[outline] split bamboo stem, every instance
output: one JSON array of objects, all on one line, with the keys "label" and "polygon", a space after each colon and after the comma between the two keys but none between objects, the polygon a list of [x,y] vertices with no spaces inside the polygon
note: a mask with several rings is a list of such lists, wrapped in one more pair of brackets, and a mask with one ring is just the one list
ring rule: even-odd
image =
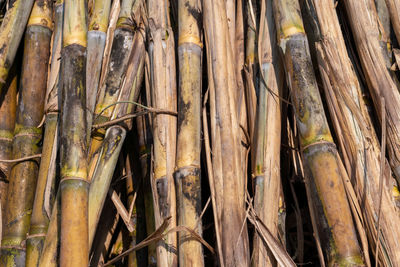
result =
[{"label": "split bamboo stem", "polygon": [[356,230],[354,226],[350,209],[343,182],[342,172],[340,172],[341,164],[336,147],[333,141],[325,115],[312,66],[307,39],[304,30],[298,2],[295,0],[275,1],[274,6],[276,26],[278,30],[278,41],[283,53],[288,82],[291,88],[292,100],[300,137],[300,142],[306,174],[306,179],[310,179],[314,203],[308,203],[314,206],[318,215],[317,228],[318,234],[323,241],[322,245],[328,265],[351,266],[363,266],[364,264],[357,238]]},{"label": "split bamboo stem", "polygon": [[226,266],[248,266],[250,262],[247,228],[245,224],[245,209],[244,205],[245,199],[241,198],[244,194],[240,179],[242,178],[239,160],[240,156],[239,139],[239,124],[237,116],[237,103],[235,97],[236,81],[232,50],[228,30],[225,0],[204,0],[203,5],[203,19],[207,52],[208,74],[210,93],[210,109],[213,173],[215,184],[215,206],[214,215],[223,227],[220,232],[216,228],[216,233],[221,238],[222,248],[219,252],[222,256]]},{"label": "split bamboo stem", "polygon": [[[13,143],[13,158],[20,158],[40,153],[41,149],[39,145],[42,135],[42,131],[38,126],[43,116],[48,66],[48,61],[50,53],[50,45],[52,30],[52,2],[45,0],[37,0],[35,4],[29,19],[26,33],[24,51],[21,81]],[[29,229],[37,179],[38,171],[38,160],[19,162],[12,167],[10,179],[9,190],[7,195],[6,220],[2,243],[2,253],[0,265],[9,266],[20,266],[25,264],[25,242]]]},{"label": "split bamboo stem", "polygon": [[[168,1],[147,0],[147,4],[149,16],[149,47],[148,47],[150,63],[150,82],[152,107],[175,111],[177,99],[176,84],[175,50],[174,37],[167,12],[168,8]],[[152,117],[153,139],[153,145],[154,165],[153,165],[155,193],[155,217],[156,227],[160,226],[166,217],[171,216],[170,223],[170,227],[175,227],[177,223],[176,204],[176,196],[175,185],[173,175],[176,157],[176,143],[177,121],[175,117],[169,115],[157,114]],[[157,243],[157,266],[178,266],[177,249],[177,233],[170,233],[162,240]]]},{"label": "split bamboo stem", "polygon": [[[389,158],[389,163],[395,175],[398,182],[400,181],[400,114],[397,109],[400,105],[400,94],[395,80],[393,80],[385,62],[385,57],[380,46],[380,33],[378,23],[378,19],[372,1],[362,0],[358,1],[350,0],[344,2],[355,41],[356,47],[359,55],[363,70],[376,110],[380,111],[382,107],[380,98],[384,97],[386,105],[387,139],[386,141]],[[379,120],[382,120],[381,116],[381,112],[377,112]]]},{"label": "split bamboo stem", "polygon": [[87,152],[86,100],[85,79],[87,36],[85,5],[85,0],[65,1],[64,14],[62,59],[61,66],[62,87],[61,108],[61,133],[60,137],[61,165],[61,177],[60,184],[61,204],[60,209],[61,215],[60,238],[60,266],[87,266],[89,256],[88,233],[88,195],[89,183],[87,175],[88,171]]},{"label": "split bamboo stem", "polygon": [[86,76],[86,85],[87,97],[86,101],[87,109],[87,117],[88,135],[90,138],[90,133],[93,119],[93,115],[100,78],[104,50],[106,42],[109,16],[111,7],[111,0],[95,0],[91,18],[89,23],[87,39],[87,53]]},{"label": "split bamboo stem", "polygon": [[27,24],[33,6],[34,0],[14,0],[16,1],[11,1],[5,16],[1,24],[0,31],[0,45],[1,49],[0,54],[0,91],[2,91],[7,79],[8,73],[10,69],[13,64],[16,54]]},{"label": "split bamboo stem", "polygon": [[[390,17],[391,24],[393,27],[394,32],[397,40],[400,42],[400,1],[398,0],[385,0]],[[389,31],[385,33],[388,35],[391,32]]]},{"label": "split bamboo stem", "polygon": [[[255,195],[254,196],[254,208],[257,214],[275,238],[278,238],[278,218],[279,204],[281,189],[280,164],[281,124],[281,107],[280,100],[277,96],[281,95],[281,89],[282,83],[278,84],[278,74],[279,70],[278,53],[276,42],[276,34],[272,9],[272,1],[268,0],[262,2],[261,7],[262,14],[260,24],[260,33],[258,45],[260,50],[260,57],[259,59],[261,68],[260,75],[260,79],[259,96],[257,108],[256,122],[254,130],[254,158],[252,172],[252,176],[254,180]],[[259,236],[258,232],[255,233],[252,259],[252,266],[274,266],[275,260],[269,249],[265,246]]]},{"label": "split bamboo stem", "polygon": [[[179,33],[178,44],[179,80],[177,146],[175,180],[177,188],[177,202],[178,224],[194,230],[201,236],[202,232],[202,225],[199,219],[201,211],[201,169],[200,162],[201,142],[200,138],[201,126],[201,106],[202,54],[201,27],[201,7],[197,0],[178,0],[178,7]],[[178,233],[179,253],[179,266],[204,266],[204,258],[202,244],[196,240],[193,239],[185,232]]]},{"label": "split bamboo stem", "polygon": [[376,234],[379,210],[379,179],[385,179],[385,187],[382,197],[382,210],[380,214],[380,246],[379,257],[385,266],[396,266],[400,264],[398,255],[400,234],[396,223],[400,220],[400,213],[391,192],[398,189],[392,186],[396,183],[391,175],[390,169],[385,160],[384,177],[380,177],[381,154],[379,142],[376,136],[365,104],[362,98],[361,88],[348,55],[334,6],[331,1],[314,1],[314,5],[317,16],[321,41],[316,44],[319,67],[330,110],[332,115],[335,128],[345,158],[344,162],[348,173],[352,181],[360,203],[364,202],[363,212],[365,229],[370,239],[371,248],[374,252],[378,238]]}]

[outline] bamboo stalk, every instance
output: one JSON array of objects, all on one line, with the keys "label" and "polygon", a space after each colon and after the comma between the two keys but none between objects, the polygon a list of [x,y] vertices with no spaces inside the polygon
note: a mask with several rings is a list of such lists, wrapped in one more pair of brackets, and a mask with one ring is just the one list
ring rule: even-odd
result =
[{"label": "bamboo stalk", "polygon": [[[125,74],[126,73],[132,49],[135,39],[136,26],[140,23],[141,17],[141,0],[124,0],[122,3],[120,12],[114,34],[109,63],[104,82],[101,86],[97,103],[95,108],[94,119],[95,124],[101,123],[110,120],[112,114],[115,106],[108,107],[118,101]],[[97,129],[92,135],[89,153],[90,158],[92,158],[94,153],[98,150],[104,137],[105,131],[104,129]],[[136,41],[140,38],[136,37]],[[134,16],[132,19],[132,13]]]},{"label": "bamboo stalk", "polygon": [[86,103],[88,112],[87,113],[87,121],[89,137],[93,119],[93,116],[100,77],[104,50],[106,42],[108,23],[111,5],[111,0],[95,0],[94,7],[91,18],[89,23],[87,39],[87,54],[86,77],[86,82],[87,98]]},{"label": "bamboo stalk", "polygon": [[278,32],[278,41],[283,53],[287,75],[292,95],[292,100],[300,137],[300,142],[306,174],[306,179],[311,179],[312,194],[315,202],[309,204],[317,208],[318,227],[319,236],[323,239],[322,246],[324,250],[328,265],[351,266],[364,266],[349,205],[343,183],[344,179],[340,170],[340,161],[337,155],[337,150],[330,133],[312,67],[308,44],[304,30],[298,2],[293,0],[281,1],[274,0],[274,6],[276,25]]},{"label": "bamboo stalk", "polygon": [[63,43],[61,69],[62,80],[61,123],[60,149],[61,153],[61,173],[60,188],[61,200],[60,255],[60,266],[87,266],[89,253],[88,238],[88,196],[89,182],[87,176],[87,144],[86,106],[85,75],[87,36],[85,6],[84,0],[65,1],[63,35]]},{"label": "bamboo stalk", "polygon": [[[14,70],[14,74],[8,77],[8,83],[4,86],[8,91],[3,91],[1,99],[2,101],[0,108],[0,159],[12,159],[12,142],[14,134],[15,121],[16,113],[16,103],[17,81],[17,76]],[[12,165],[10,163],[6,163],[2,162],[0,165],[0,201],[1,209],[0,211],[2,215],[1,217],[1,229],[3,229],[5,221],[4,215],[5,213],[5,208],[7,204],[7,193],[8,185],[10,177],[10,173]],[[2,234],[0,230],[0,241],[1,243]]]},{"label": "bamboo stalk", "polygon": [[[362,98],[361,89],[349,59],[334,7],[330,1],[313,1],[318,18],[320,31],[324,41],[317,44],[317,51],[319,66],[331,113],[335,115],[334,123],[344,155],[346,169],[352,179],[360,203],[365,202],[363,212],[366,230],[370,239],[371,248],[375,248],[378,239],[376,232],[378,225],[379,201],[380,161],[380,149],[378,140],[373,129],[372,123],[368,115],[367,108]],[[390,170],[386,164],[383,179],[387,181],[382,198],[382,209],[380,217],[380,245],[379,258],[387,266],[395,266],[399,264],[399,258],[396,251],[400,249],[398,243],[400,231],[398,231],[397,223],[400,215],[395,199],[391,197],[392,192],[395,182],[391,176]]]},{"label": "bamboo stalk", "polygon": [[[172,111],[176,111],[177,94],[176,90],[174,37],[167,12],[167,1],[148,0],[147,3],[149,15],[149,45],[151,98],[152,106],[156,108],[160,108]],[[175,164],[176,154],[176,136],[177,122],[175,117],[167,115],[155,114],[152,118],[152,122],[154,143],[153,147],[154,163],[153,169],[154,175],[154,196],[156,204],[155,209],[155,219],[156,227],[160,226],[166,217],[171,216],[170,225],[172,227],[176,226],[177,222],[176,213],[176,198],[175,185],[173,175]],[[177,250],[177,237],[176,233],[171,233],[162,240],[157,243],[157,266],[178,266]]]},{"label": "bamboo stalk", "polygon": [[43,139],[43,144],[42,155],[35,195],[30,228],[27,240],[27,245],[26,266],[38,266],[39,260],[44,244],[53,204],[55,195],[56,162],[58,147],[57,142],[59,117],[58,112],[58,92],[60,88],[59,77],[60,61],[58,60],[61,56],[61,50],[63,15],[63,1],[58,1],[54,4],[55,24],[53,38],[49,78],[47,83],[47,87],[45,109],[45,131]]},{"label": "bamboo stalk", "polygon": [[[52,27],[51,16],[52,5],[51,1],[41,0],[36,1],[28,23],[27,31],[25,36],[25,40],[22,75],[21,84],[13,143],[13,158],[19,158],[40,153],[41,148],[38,145],[43,131],[37,127],[43,115],[46,81],[48,66],[48,60],[50,52],[50,44]],[[2,243],[2,248],[1,265],[18,265],[25,264],[25,241],[29,228],[34,197],[38,171],[38,162],[34,160],[16,163],[12,168],[8,194],[7,193],[6,221]]]},{"label": "bamboo stalk", "polygon": [[[202,43],[200,35],[201,31],[201,7],[197,0],[179,0],[178,5],[179,34],[178,45],[179,78],[177,147],[175,180],[177,188],[177,202],[178,226],[182,225],[194,230],[201,236],[202,232],[202,225],[199,219],[201,211],[201,176],[200,159],[201,143],[200,139],[201,125],[201,104],[202,54]],[[196,240],[191,239],[186,232],[178,233],[179,253],[179,266],[204,266],[204,260],[203,251],[201,243]],[[197,13],[192,13],[195,9]]]},{"label": "bamboo stalk", "polygon": [[247,228],[244,223],[245,217],[244,199],[239,196],[244,196],[241,186],[239,165],[239,125],[237,115],[237,108],[235,96],[236,81],[231,44],[229,40],[225,1],[217,1],[205,0],[203,4],[205,36],[207,51],[208,74],[210,93],[210,109],[212,153],[213,166],[212,170],[215,182],[215,196],[216,208],[214,215],[223,227],[220,232],[215,233],[221,237],[222,249],[219,253],[223,256],[225,266],[248,266],[250,262]]},{"label": "bamboo stalk", "polygon": [[16,54],[27,24],[33,6],[34,0],[14,0],[16,1],[11,1],[7,11],[0,28],[0,47],[2,48],[0,52],[0,91],[2,91],[7,79],[8,73],[14,61]]},{"label": "bamboo stalk", "polygon": [[[272,10],[272,1],[263,1],[261,5],[261,14],[259,43],[260,55],[259,61],[261,66],[259,96],[257,108],[256,123],[254,131],[254,159],[252,171],[252,177],[254,177],[254,186],[255,190],[254,201],[254,207],[255,211],[274,237],[278,238],[278,215],[281,185],[280,174],[281,115],[280,101],[277,96],[279,96],[281,89],[278,83],[278,78],[279,67],[277,55],[276,36],[274,28],[274,18]],[[275,260],[273,256],[263,243],[256,231],[254,239],[252,262],[252,266],[274,266]]]}]

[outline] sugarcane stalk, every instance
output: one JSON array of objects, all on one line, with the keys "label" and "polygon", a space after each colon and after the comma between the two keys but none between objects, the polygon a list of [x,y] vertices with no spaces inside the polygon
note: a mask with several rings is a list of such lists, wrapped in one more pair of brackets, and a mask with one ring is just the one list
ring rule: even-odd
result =
[{"label": "sugarcane stalk", "polygon": [[88,170],[87,155],[86,95],[86,88],[85,78],[87,35],[85,7],[85,1],[81,0],[65,1],[64,14],[62,60],[61,65],[62,84],[60,149],[61,153],[60,163],[61,167],[60,184],[61,204],[60,208],[61,214],[60,241],[60,266],[87,266],[89,253],[88,234],[88,195],[89,183],[87,175]]},{"label": "sugarcane stalk", "polygon": [[215,184],[215,200],[216,206],[215,215],[223,227],[217,234],[221,237],[222,249],[221,253],[226,266],[248,266],[250,262],[247,228],[243,222],[245,218],[245,211],[243,195],[240,179],[241,175],[239,160],[239,127],[235,94],[236,82],[232,50],[229,38],[225,5],[225,1],[217,1],[205,0],[203,4],[203,20],[205,27],[205,36],[207,51],[208,73],[210,93],[210,109],[213,173]]},{"label": "sugarcane stalk", "polygon": [[106,42],[108,23],[111,5],[111,0],[95,0],[94,6],[89,24],[87,38],[87,54],[86,77],[86,82],[87,98],[86,102],[87,108],[87,121],[89,137],[92,124],[93,116],[100,77],[104,50]]},{"label": "sugarcane stalk", "polygon": [[[194,0],[179,0],[178,5],[179,35],[178,44],[179,81],[178,108],[178,126],[177,139],[176,172],[174,173],[177,190],[177,203],[178,225],[182,225],[194,230],[200,235],[202,234],[202,225],[199,219],[201,211],[201,172],[200,161],[201,143],[200,139],[201,125],[201,97],[202,63],[201,18],[201,7],[198,1]],[[196,240],[191,239],[189,233],[182,232],[178,234],[179,252],[179,266],[204,266],[204,257],[201,243]],[[197,15],[192,12],[196,9]]]},{"label": "sugarcane stalk", "polygon": [[32,213],[29,235],[27,239],[27,245],[26,266],[38,266],[40,257],[44,244],[51,213],[55,195],[56,162],[58,147],[57,142],[59,118],[58,111],[59,72],[60,66],[61,46],[63,17],[63,1],[57,1],[54,6],[55,22],[55,26],[53,35],[53,39],[49,78],[47,86],[45,109],[45,131],[43,139],[43,145],[41,163],[40,165]]},{"label": "sugarcane stalk", "polygon": [[[278,80],[279,65],[277,56],[276,35],[274,28],[274,18],[272,10],[272,1],[267,0],[262,2],[261,9],[260,33],[258,46],[261,52],[259,60],[261,67],[256,122],[254,130],[254,158],[252,172],[255,193],[254,198],[254,208],[259,217],[275,237],[278,238],[278,215],[281,186],[280,171],[281,117],[280,100],[277,96],[281,95]],[[258,232],[255,232],[252,261],[252,266],[273,266],[275,261],[274,257],[262,242],[259,236]]]},{"label": "sugarcane stalk", "polygon": [[364,204],[363,212],[366,231],[370,239],[371,248],[375,248],[378,238],[375,231],[378,227],[379,199],[379,178],[386,181],[384,190],[386,193],[382,195],[382,209],[380,217],[380,244],[379,259],[386,266],[395,266],[399,264],[399,258],[396,252],[400,249],[398,243],[400,233],[396,223],[399,219],[399,212],[395,198],[391,197],[392,191],[398,189],[393,187],[395,182],[385,161],[384,177],[380,178],[380,166],[381,162],[379,142],[376,136],[365,104],[362,98],[361,88],[349,59],[334,5],[329,1],[313,1],[318,20],[320,34],[319,38],[325,40],[316,45],[320,71],[330,110],[335,119],[333,120],[342,150],[345,152],[343,156],[347,171],[353,183],[360,202]]},{"label": "sugarcane stalk", "polygon": [[[150,78],[151,102],[153,107],[172,111],[176,111],[177,94],[176,89],[174,37],[167,12],[167,1],[148,0],[147,4],[149,15],[149,38]],[[170,225],[172,227],[176,226],[177,222],[176,213],[176,198],[175,185],[173,175],[176,156],[176,118],[172,116],[163,114],[154,114],[152,118],[152,126],[154,142],[153,146],[154,160],[153,170],[154,174],[155,208],[155,219],[156,227],[160,226],[165,218],[171,216]],[[177,237],[176,233],[171,233],[162,240],[157,243],[157,266],[178,266],[177,251]]]},{"label": "sugarcane stalk", "polygon": [[[123,82],[130,58],[131,53],[135,38],[136,26],[140,23],[141,17],[141,0],[124,0],[122,3],[120,12],[114,34],[114,39],[112,44],[111,53],[106,76],[104,82],[101,86],[94,114],[94,124],[109,121],[116,105],[109,106],[116,103],[118,100]],[[92,158],[94,153],[97,151],[101,144],[105,133],[105,129],[101,128],[93,132],[89,152],[90,159]],[[135,17],[131,17],[133,13]],[[135,40],[139,40],[138,36]]]},{"label": "sugarcane stalk", "polygon": [[341,163],[337,155],[337,150],[332,138],[322,104],[312,66],[307,39],[304,30],[298,2],[293,0],[281,1],[274,0],[274,6],[276,26],[278,30],[278,41],[284,56],[285,67],[292,95],[292,100],[300,137],[300,142],[307,179],[311,181],[312,192],[314,203],[308,203],[317,207],[318,228],[319,236],[324,239],[322,243],[328,266],[363,266],[364,264],[357,239],[356,230],[354,226],[350,209],[343,183],[343,175],[340,171]]},{"label": "sugarcane stalk", "polygon": [[[2,99],[0,109],[0,158],[8,160],[12,158],[12,142],[14,134],[14,130],[16,113],[16,103],[17,81],[17,76],[14,70],[14,74],[8,77],[8,82],[4,87],[8,90],[3,92],[1,99]],[[0,162],[0,169],[1,172],[0,177],[0,201],[2,217],[1,225],[3,230],[4,226],[5,220],[4,220],[5,208],[7,204],[7,191],[10,175],[12,165],[9,163]],[[0,243],[1,241],[2,233],[0,233]]]},{"label": "sugarcane stalk", "polygon": [[13,64],[16,54],[27,24],[33,6],[34,0],[29,0],[25,1],[21,0],[14,0],[16,1],[11,1],[7,11],[0,28],[0,45],[1,49],[0,54],[0,91],[2,91],[7,79],[8,73],[10,69]]},{"label": "sugarcane stalk", "polygon": [[[19,158],[40,153],[41,149],[39,143],[43,131],[37,127],[42,119],[44,107],[44,97],[46,90],[46,81],[48,66],[48,62],[50,51],[50,44],[52,29],[51,11],[52,2],[43,0],[36,1],[28,23],[25,40],[21,84],[13,143],[13,158]],[[38,171],[38,160],[19,162],[12,167],[8,195],[7,193],[6,221],[2,243],[2,248],[1,265],[10,265],[15,264],[18,266],[25,264],[25,241],[29,228],[35,191]]]}]

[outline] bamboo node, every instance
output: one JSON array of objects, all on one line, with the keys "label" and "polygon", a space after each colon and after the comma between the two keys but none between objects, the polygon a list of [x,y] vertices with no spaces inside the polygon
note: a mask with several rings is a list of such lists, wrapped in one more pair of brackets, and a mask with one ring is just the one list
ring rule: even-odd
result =
[{"label": "bamboo node", "polygon": [[185,43],[191,43],[196,45],[200,47],[201,48],[203,48],[203,45],[201,40],[198,36],[191,34],[184,34],[180,36],[179,35],[178,42],[178,46]]},{"label": "bamboo node", "polygon": [[46,235],[46,233],[37,233],[39,234],[35,234],[27,235],[26,239],[30,239],[40,237],[45,237]]},{"label": "bamboo node", "polygon": [[70,180],[78,180],[86,183],[89,184],[89,181],[87,179],[79,177],[75,177],[69,176],[71,177],[65,177],[60,180],[60,184],[65,181]]}]

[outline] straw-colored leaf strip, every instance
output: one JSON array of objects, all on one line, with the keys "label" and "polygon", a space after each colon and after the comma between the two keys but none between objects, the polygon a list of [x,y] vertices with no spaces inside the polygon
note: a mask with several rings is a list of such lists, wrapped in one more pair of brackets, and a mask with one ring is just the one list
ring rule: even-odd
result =
[{"label": "straw-colored leaf strip", "polygon": [[[175,50],[174,37],[166,12],[167,8],[167,1],[163,0],[162,1],[148,0],[149,46],[148,48],[150,60],[150,78],[151,100],[153,107],[176,111],[176,107],[177,100]],[[176,137],[177,121],[176,117],[160,114],[152,114],[154,166],[153,165],[154,178],[155,200],[159,206],[159,213],[155,215],[156,222],[156,226],[159,226],[164,218],[171,216],[171,226],[175,227],[177,223],[176,210],[176,195],[173,174],[175,166],[176,154]],[[163,266],[177,266],[178,262],[177,253],[177,233],[171,233],[165,239],[157,244],[157,263]]]},{"label": "straw-colored leaf strip", "polygon": [[[355,0],[345,1],[346,10],[348,14],[349,20],[362,66],[374,104],[377,110],[381,110],[379,97],[384,97],[386,102],[387,116],[387,148],[389,156],[389,163],[398,181],[400,176],[400,116],[398,109],[400,102],[400,94],[395,82],[390,75],[389,71],[386,67],[384,53],[380,46],[380,33],[378,23],[378,19],[372,2],[364,0],[356,1]],[[378,116],[380,119],[380,113],[378,112]]]},{"label": "straw-colored leaf strip", "polygon": [[237,115],[237,108],[234,91],[236,87],[236,82],[232,51],[232,45],[230,44],[228,26],[227,22],[225,1],[217,1],[205,0],[203,4],[203,19],[205,34],[208,68],[208,79],[210,91],[210,110],[212,154],[214,183],[215,189],[216,212],[217,219],[223,226],[220,230],[222,249],[221,253],[227,266],[234,266],[238,265],[245,266],[249,265],[250,261],[247,226],[241,232],[243,221],[245,220],[244,193],[239,180],[241,176],[239,160],[239,125]]},{"label": "straw-colored leaf strip", "polygon": [[1,24],[0,31],[0,92],[3,88],[6,82],[9,70],[13,64],[17,51],[23,35],[33,6],[34,0],[18,0],[14,1],[11,1],[5,16]]},{"label": "straw-colored leaf strip", "polygon": [[[178,0],[178,7],[179,30],[178,47],[179,78],[178,111],[177,147],[176,164],[176,170],[174,174],[176,184],[177,200],[178,225],[195,229],[201,237],[202,231],[202,223],[198,221],[201,210],[201,170],[200,163],[201,141],[201,112],[202,44],[200,35],[201,31],[201,8],[200,3],[196,0]],[[185,232],[178,232],[179,258],[179,262],[180,266],[204,266],[204,257],[201,243],[191,237]]]},{"label": "straw-colored leaf strip", "polygon": [[[52,1],[43,0],[35,2],[34,9],[29,21],[25,38],[24,53],[21,79],[13,143],[13,158],[16,159],[34,155],[40,153],[41,149],[38,144],[42,135],[42,130],[36,127],[42,118],[44,110],[44,101],[46,89],[48,62],[50,54],[51,28],[51,24],[38,24],[35,19],[40,18],[39,21],[50,22]],[[28,161],[22,161],[13,165],[11,172],[9,188],[7,196],[7,205],[5,213],[5,219],[6,219],[2,242],[2,247],[9,247],[2,250],[1,260],[1,264],[17,265],[25,262],[25,245],[24,245],[29,228],[38,172],[38,160],[30,160]]]},{"label": "straw-colored leaf strip", "polygon": [[[279,69],[275,29],[273,18],[272,5],[272,1],[263,1],[261,7],[260,32],[258,46],[261,52],[261,56],[259,59],[261,67],[260,74],[263,76],[266,83],[260,82],[259,87],[257,111],[254,131],[252,171],[253,182],[255,190],[254,201],[254,207],[264,224],[270,229],[270,233],[276,238],[278,233],[278,214],[281,183],[280,174],[280,155],[281,133],[281,115],[280,100],[268,92],[267,87],[277,95],[281,94],[278,84],[278,73]],[[263,245],[263,241],[259,236],[259,232],[256,232],[254,239],[254,248],[252,258],[252,266],[273,266],[275,260],[270,251]]]},{"label": "straw-colored leaf strip", "polygon": [[332,139],[323,108],[312,66],[307,39],[304,31],[298,2],[291,0],[284,1],[274,1],[275,17],[278,33],[280,46],[284,55],[285,67],[291,91],[297,125],[299,131],[304,165],[307,175],[310,179],[311,191],[316,208],[317,226],[316,231],[320,231],[320,236],[323,240],[322,245],[327,258],[328,265],[341,264],[355,264],[364,265],[357,239],[355,225],[354,227],[349,205],[343,184],[336,156],[337,151]]},{"label": "straw-colored leaf strip", "polygon": [[[389,14],[390,14],[390,21],[397,39],[398,40],[400,40],[400,1],[398,0],[385,0]],[[386,33],[390,35],[390,31]]]}]

